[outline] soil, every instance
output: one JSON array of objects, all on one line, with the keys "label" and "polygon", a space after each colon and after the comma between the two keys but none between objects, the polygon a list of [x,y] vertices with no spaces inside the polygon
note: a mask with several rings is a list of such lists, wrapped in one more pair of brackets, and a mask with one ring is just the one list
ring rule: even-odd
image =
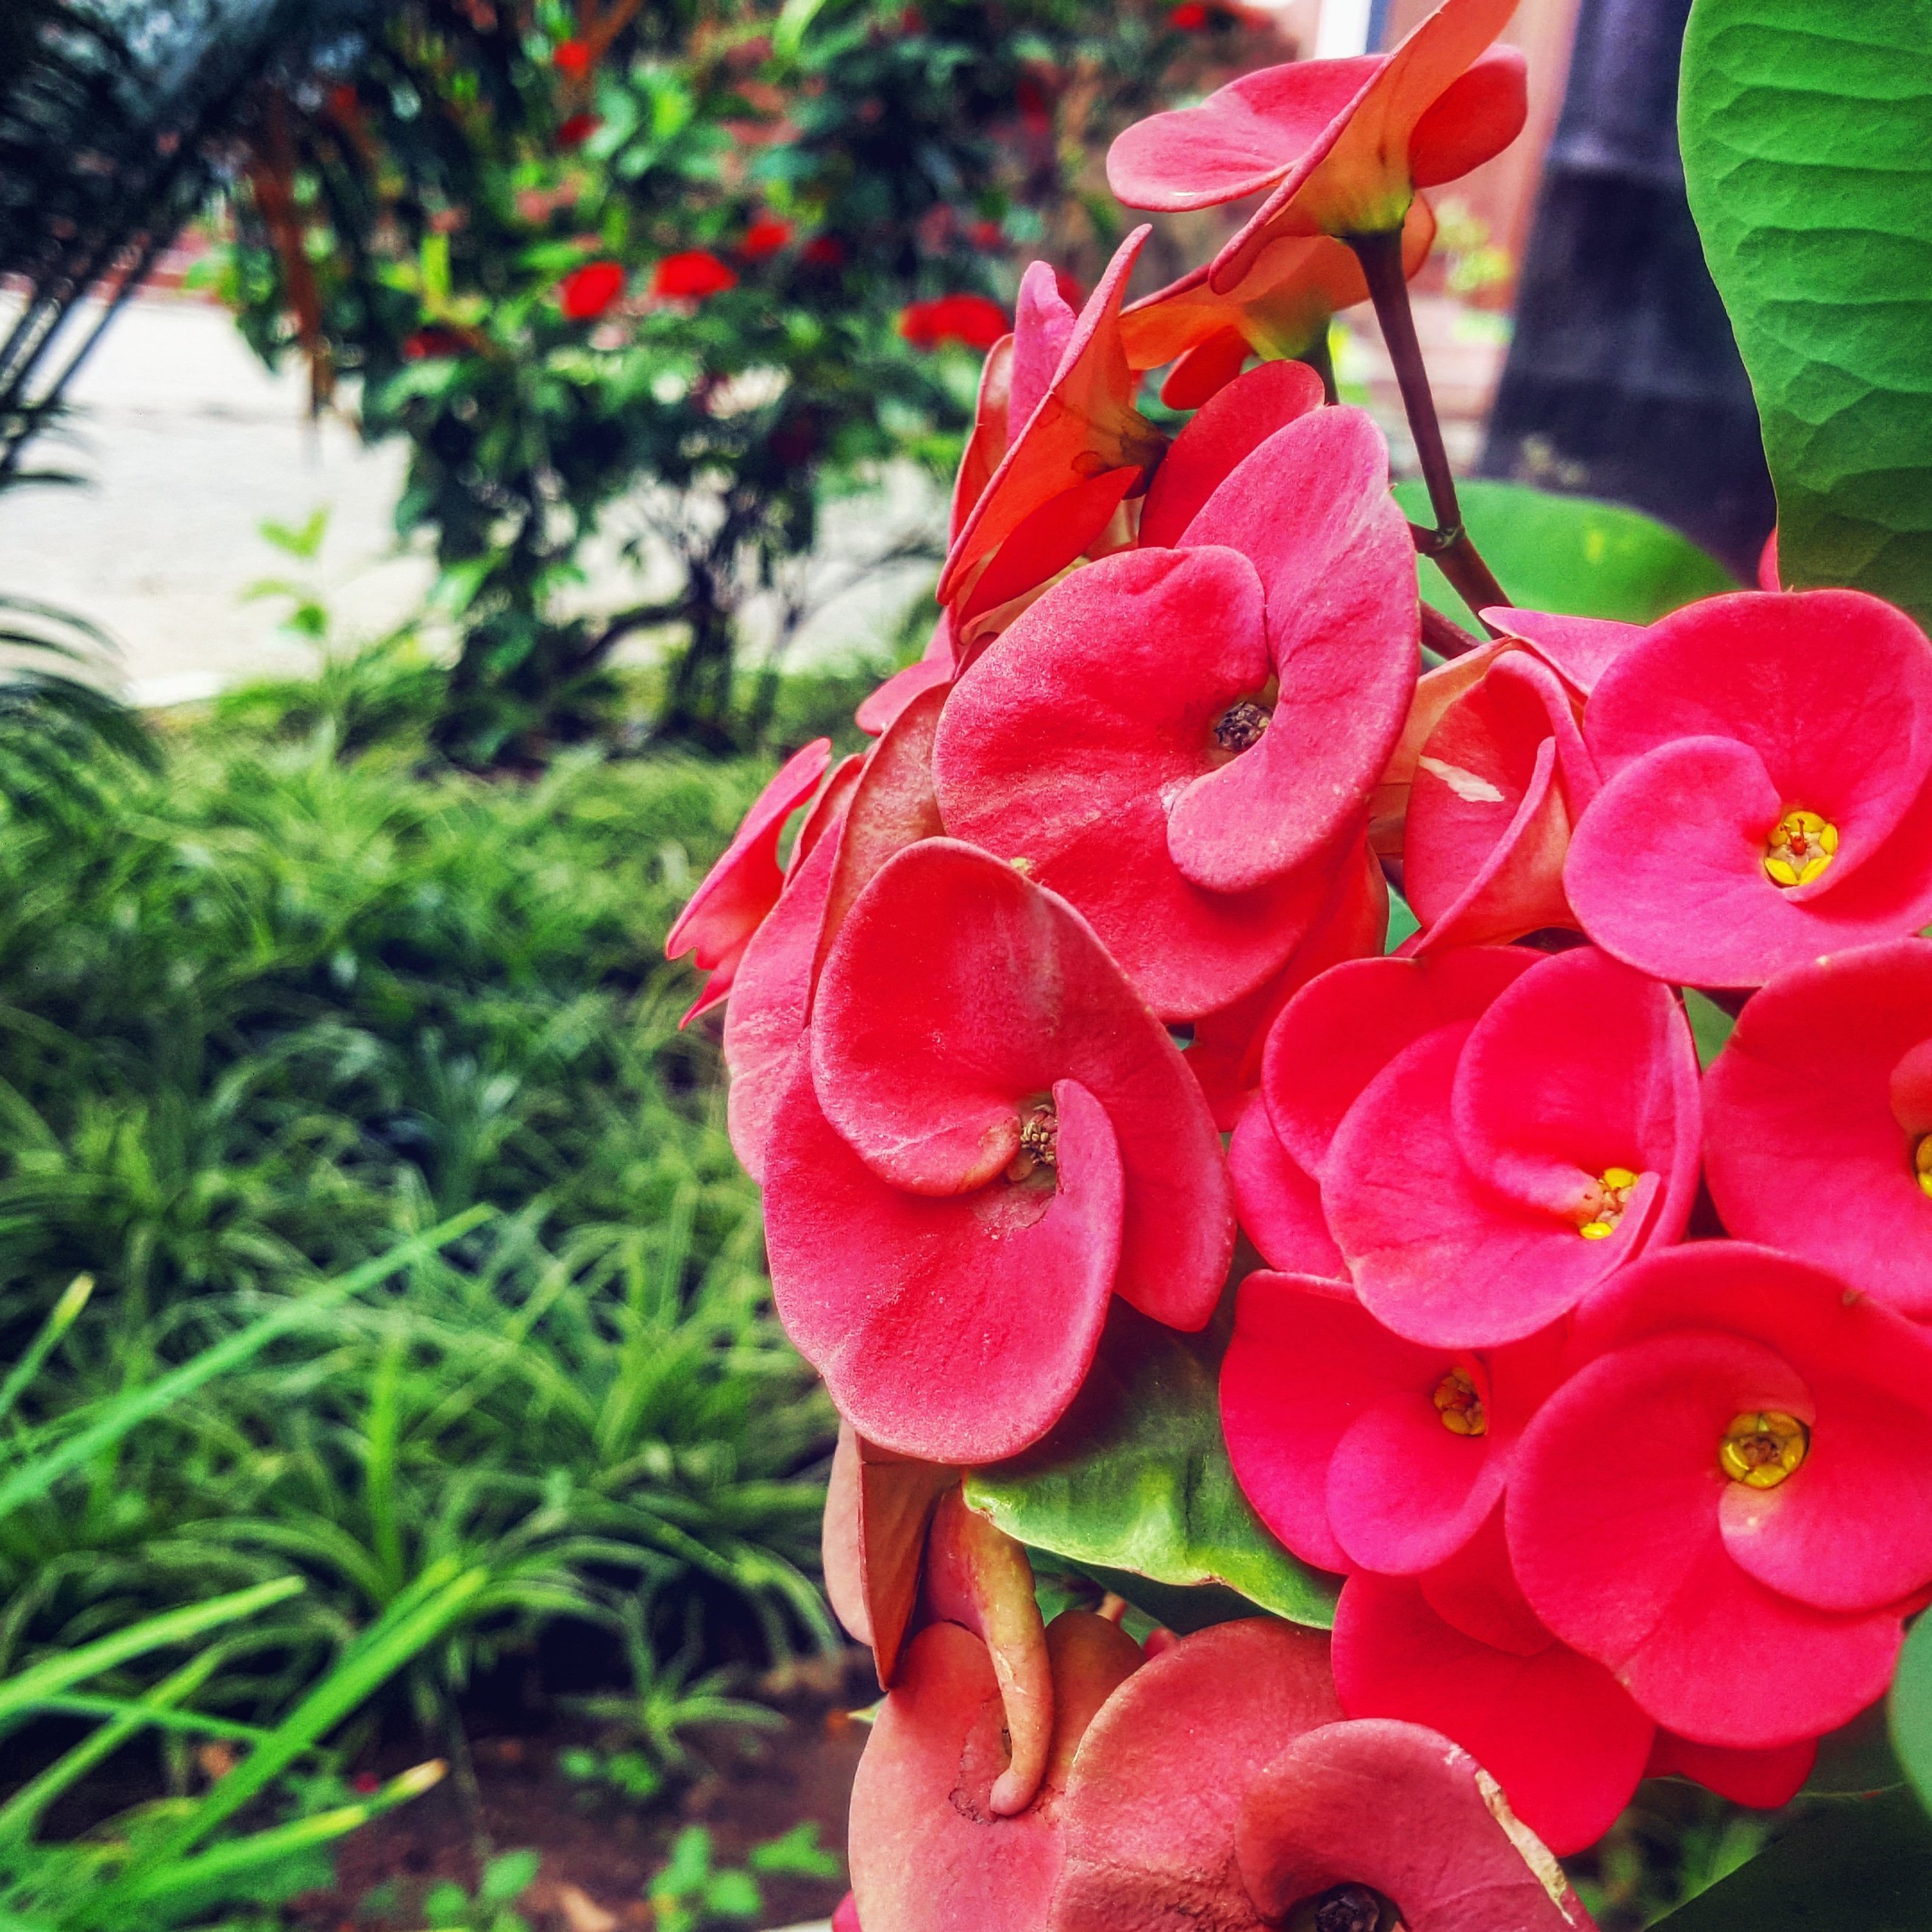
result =
[{"label": "soil", "polygon": [[[813,1660],[766,1677],[758,1696],[784,1718],[782,1730],[718,1729],[696,1736],[697,1766],[674,1792],[645,1804],[568,1778],[558,1766],[562,1751],[597,1740],[594,1730],[560,1726],[535,1736],[507,1732],[470,1736],[474,1789],[453,1774],[423,1797],[381,1817],[346,1841],[338,1855],[336,1886],[298,1900],[290,1919],[304,1932],[395,1932],[422,1926],[421,1902],[431,1885],[448,1878],[472,1888],[484,1857],[526,1847],[542,1854],[540,1874],[516,1908],[536,1932],[631,1932],[657,1922],[645,1894],[680,1830],[700,1823],[710,1832],[716,1867],[742,1866],[749,1850],[808,1820],[818,1826],[820,1844],[843,1855],[849,1790],[867,1730],[850,1713],[877,1699],[868,1653],[854,1651],[842,1658]],[[758,1877],[764,1909],[753,1925],[772,1929],[828,1918],[846,1889],[844,1881],[774,1874]],[[386,1777],[424,1754],[420,1751],[369,1767]]]}]

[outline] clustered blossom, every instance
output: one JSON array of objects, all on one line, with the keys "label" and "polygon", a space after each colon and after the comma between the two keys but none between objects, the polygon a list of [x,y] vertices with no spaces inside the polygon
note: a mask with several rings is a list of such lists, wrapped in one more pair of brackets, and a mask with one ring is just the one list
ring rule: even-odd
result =
[{"label": "clustered blossom", "polygon": [[[1334,308],[1363,296],[1357,247],[1376,235],[1419,262],[1432,224],[1418,193],[1494,154],[1522,121],[1520,58],[1492,46],[1509,0],[1448,0],[1393,54],[1267,70],[1128,131],[1109,163],[1123,200],[1169,210],[1264,197],[1198,274],[1129,305],[1138,230],[1078,307],[1038,262],[988,351],[928,649],[860,707],[862,753],[807,746],[773,779],[670,935],[710,978],[692,1014],[722,1005],[733,1144],[763,1186],[776,1308],[844,1420],[826,1522],[827,1586],[888,1687],[853,1802],[854,1924],[881,1932],[1114,1932],[1129,1924],[1514,1932],[1587,1924],[1552,1861],[1600,1838],[1646,1775],[1687,1776],[1744,1804],[1781,1804],[1808,1777],[1817,1742],[1884,1694],[1910,1617],[1932,1588],[1932,643],[1900,611],[1851,590],[1736,592],[1638,627],[1498,607],[1462,655],[1426,660],[1409,528],[1392,500],[1382,438],[1306,364]],[[1026,1451],[1070,1416],[1118,1298],[1174,1330],[1226,1323],[1219,1414],[1234,1473],[1258,1518],[1295,1558],[1340,1579],[1333,1637],[1260,1617],[1144,1641],[1084,1607],[1041,1621],[1024,1554],[964,1504],[961,1472]],[[1685,989],[1742,1015],[1702,1070]],[[1166,400],[1196,413],[1174,434],[1140,411],[1142,374],[1168,364]],[[915,341],[993,320],[908,312]],[[1418,928],[1385,957],[1391,880]],[[1265,1265],[1231,1281],[1238,1231]]]}]

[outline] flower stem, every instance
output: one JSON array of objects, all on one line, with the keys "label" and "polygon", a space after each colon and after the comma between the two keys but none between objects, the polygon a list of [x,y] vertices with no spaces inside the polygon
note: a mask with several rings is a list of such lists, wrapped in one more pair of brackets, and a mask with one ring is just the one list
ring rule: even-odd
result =
[{"label": "flower stem", "polygon": [[1509,601],[1463,527],[1456,493],[1412,312],[1399,230],[1346,236],[1362,268],[1396,375],[1437,528],[1430,532],[1415,528],[1417,548],[1433,561],[1474,613]]},{"label": "flower stem", "polygon": [[1331,406],[1340,400],[1330,343],[1329,324],[1324,320],[1318,335],[1296,358],[1312,369],[1322,381],[1325,402]]}]

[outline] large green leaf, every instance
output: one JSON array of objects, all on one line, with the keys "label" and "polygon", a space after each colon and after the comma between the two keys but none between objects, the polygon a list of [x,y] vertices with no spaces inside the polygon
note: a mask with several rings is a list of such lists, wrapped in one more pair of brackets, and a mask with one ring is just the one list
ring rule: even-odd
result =
[{"label": "large green leaf", "polygon": [[[1633,508],[1587,497],[1557,494],[1510,482],[1476,480],[1458,484],[1466,527],[1515,607],[1645,624],[1690,602],[1738,586],[1724,566],[1671,528]],[[1422,592],[1430,603],[1466,628],[1477,629],[1476,618],[1431,562],[1418,560]],[[1428,521],[1427,493],[1418,482],[1397,484],[1395,496],[1409,517]]]},{"label": "large green leaf", "polygon": [[1680,110],[1683,152],[1692,208],[1754,386],[1779,502],[1780,572],[1787,584],[1850,584],[1888,598],[1932,622],[1932,0],[1695,0],[1685,43]]},{"label": "large green leaf", "polygon": [[[1300,1564],[1262,1526],[1236,1484],[1220,1432],[1217,1393],[1220,1343],[1210,1336],[1183,1336],[1117,1304],[1096,1363],[1075,1405],[1054,1432],[1022,1457],[968,1474],[966,1500],[1016,1538],[1096,1573],[1124,1573],[1167,1586],[1226,1586],[1250,1603],[1297,1622],[1326,1628],[1332,1622],[1337,1581]],[[1150,1592],[1143,1607],[1166,1620],[1166,1598]],[[1120,1592],[1136,1600],[1130,1584]]]},{"label": "large green leaf", "polygon": [[1932,1808],[1932,1616],[1921,1616],[1909,1634],[1892,1687],[1889,1704],[1891,1738],[1899,1762],[1924,1804]]},{"label": "large green leaf", "polygon": [[1822,1801],[1816,1813],[1800,1822],[1743,1868],[1657,1923],[1656,1932],[1932,1932],[1932,1822],[1908,1792],[1898,1791],[1871,1798]]}]

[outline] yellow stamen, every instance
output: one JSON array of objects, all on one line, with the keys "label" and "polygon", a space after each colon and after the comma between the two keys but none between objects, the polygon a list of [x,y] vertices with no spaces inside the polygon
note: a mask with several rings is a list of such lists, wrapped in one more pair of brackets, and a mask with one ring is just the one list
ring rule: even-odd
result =
[{"label": "yellow stamen", "polygon": [[1810,1437],[1807,1424],[1784,1412],[1750,1412],[1740,1414],[1731,1422],[1719,1444],[1720,1466],[1729,1478],[1755,1489],[1768,1490],[1780,1485],[1801,1466],[1808,1454]]},{"label": "yellow stamen", "polygon": [[1795,808],[1784,814],[1767,841],[1762,865],[1768,877],[1775,884],[1787,890],[1811,882],[1823,872],[1838,849],[1839,836],[1837,826],[1816,813]]},{"label": "yellow stamen", "polygon": [[1640,1178],[1638,1173],[1623,1166],[1611,1166],[1605,1169],[1592,1191],[1584,1210],[1589,1217],[1580,1224],[1578,1232],[1586,1240],[1601,1240],[1614,1233]]},{"label": "yellow stamen", "polygon": [[1932,1132],[1918,1138],[1914,1153],[1914,1166],[1916,1175],[1922,1190],[1929,1196],[1932,1196]]},{"label": "yellow stamen", "polygon": [[1442,1425],[1451,1432],[1465,1437],[1480,1437],[1487,1433],[1486,1410],[1473,1378],[1461,1368],[1452,1368],[1442,1376],[1431,1395]]}]

